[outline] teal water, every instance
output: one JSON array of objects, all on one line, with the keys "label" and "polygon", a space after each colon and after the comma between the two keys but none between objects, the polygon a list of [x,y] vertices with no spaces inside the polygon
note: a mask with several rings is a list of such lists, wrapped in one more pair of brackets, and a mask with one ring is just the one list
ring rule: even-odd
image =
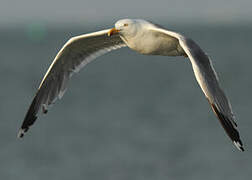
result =
[{"label": "teal water", "polygon": [[0,179],[38,180],[43,179],[82,179],[97,180],[105,179],[114,180],[135,179],[140,180],[187,179],[230,179],[250,179],[252,175],[251,130],[252,123],[251,119],[252,63],[251,57],[252,47],[252,25],[184,25],[173,24],[167,27],[180,32],[193,39],[208,53],[219,76],[223,88],[230,99],[237,118],[239,128],[246,151],[241,153],[233,146],[211,110],[193,75],[190,62],[186,59],[181,57],[165,57],[140,55],[126,48],[108,54],[94,61],[73,78],[63,99],[56,102],[55,106],[51,108],[47,115],[41,115],[24,139],[20,140],[16,138],[17,131],[32,100],[40,81],[57,52],[70,37],[76,35],[97,30],[97,28],[75,28],[67,27],[55,28],[45,27],[41,30],[21,28],[0,29],[0,66],[1,96],[0,110],[1,118],[0,125],[1,129],[0,134]]}]

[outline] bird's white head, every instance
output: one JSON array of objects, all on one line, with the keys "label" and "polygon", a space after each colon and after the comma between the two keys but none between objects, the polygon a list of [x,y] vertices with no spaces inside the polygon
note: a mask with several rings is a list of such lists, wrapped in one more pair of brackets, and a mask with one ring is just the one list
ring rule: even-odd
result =
[{"label": "bird's white head", "polygon": [[119,33],[121,36],[126,37],[132,37],[136,35],[143,22],[141,21],[147,22],[143,20],[133,19],[124,19],[117,21],[115,24],[115,28],[113,28],[108,32],[108,36]]}]

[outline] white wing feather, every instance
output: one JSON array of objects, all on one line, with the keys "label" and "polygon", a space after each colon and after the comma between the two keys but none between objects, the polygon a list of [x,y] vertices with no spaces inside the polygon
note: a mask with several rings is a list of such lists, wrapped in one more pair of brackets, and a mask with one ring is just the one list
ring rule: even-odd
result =
[{"label": "white wing feather", "polygon": [[127,46],[121,39],[119,35],[115,35],[108,37],[107,32],[108,34],[109,29],[100,31],[71,38],[62,48],[58,53],[45,75],[33,100],[27,113],[17,137],[23,137],[24,134],[35,121],[38,113],[40,109],[46,114],[48,106],[54,103],[56,99],[62,97],[67,87],[67,83],[72,75],[77,72],[86,65],[99,56],[116,49]]}]

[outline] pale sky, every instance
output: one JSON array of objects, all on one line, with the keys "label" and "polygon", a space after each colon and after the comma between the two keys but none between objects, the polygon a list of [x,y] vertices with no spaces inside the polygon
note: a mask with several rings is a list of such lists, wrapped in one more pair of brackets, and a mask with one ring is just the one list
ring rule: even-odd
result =
[{"label": "pale sky", "polygon": [[67,23],[78,24],[88,22],[109,22],[114,23],[116,20],[127,17],[132,18],[143,18],[151,20],[156,20],[160,19],[172,22],[212,22],[238,22],[243,21],[248,22],[252,22],[252,0],[1,0],[0,5],[0,25],[17,24],[24,23],[39,22],[53,24],[62,24]]}]

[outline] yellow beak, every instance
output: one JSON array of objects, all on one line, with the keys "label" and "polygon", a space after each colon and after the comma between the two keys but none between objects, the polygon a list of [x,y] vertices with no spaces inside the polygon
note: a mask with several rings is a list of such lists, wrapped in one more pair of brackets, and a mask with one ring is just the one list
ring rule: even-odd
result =
[{"label": "yellow beak", "polygon": [[108,36],[111,36],[118,33],[119,32],[121,31],[115,28],[113,28],[108,32]]}]

